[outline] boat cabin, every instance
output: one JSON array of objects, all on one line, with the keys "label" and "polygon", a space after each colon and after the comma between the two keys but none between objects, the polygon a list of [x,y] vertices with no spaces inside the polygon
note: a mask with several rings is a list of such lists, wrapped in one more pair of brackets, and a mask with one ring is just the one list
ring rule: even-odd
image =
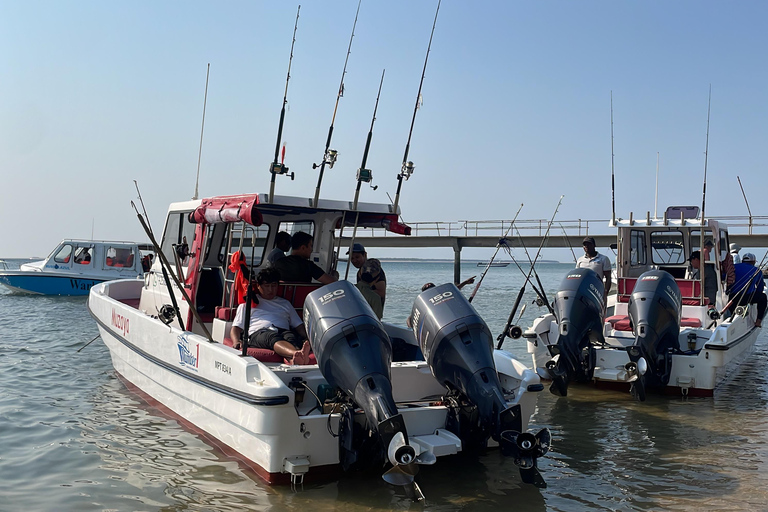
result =
[{"label": "boat cabin", "polygon": [[[709,306],[722,310],[728,302],[720,264],[728,257],[729,242],[727,225],[711,219],[701,219],[698,207],[669,207],[661,219],[652,219],[649,212],[645,219],[638,220],[630,213],[629,219],[618,219],[610,225],[617,228],[617,293],[615,315],[626,315],[626,307],[638,277],[647,271],[655,269],[665,270],[673,276],[681,291],[684,317],[701,316],[700,312],[693,313],[691,307]],[[693,251],[701,250],[709,239],[714,246],[706,258],[707,251],[703,251],[701,257],[704,264],[711,265],[717,278],[717,295],[715,304],[711,304],[704,294],[701,279],[692,279],[689,258]]]},{"label": "boat cabin", "polygon": [[115,273],[113,279],[117,279],[128,273],[139,274],[143,273],[142,264],[142,258],[151,253],[151,246],[124,241],[108,241],[65,239],[52,251],[46,259],[21,265],[20,269],[27,271],[50,271],[70,273]]},{"label": "boat cabin", "polygon": [[[408,235],[411,229],[400,222],[391,204],[359,203],[356,211],[352,211],[352,202],[319,199],[317,207],[311,206],[312,201],[306,198],[277,196],[269,203],[267,194],[247,194],[234,196],[223,196],[171,204],[162,238],[161,249],[182,283],[187,294],[203,322],[212,333],[214,341],[224,342],[228,335],[237,305],[243,301],[232,293],[237,273],[230,268],[233,254],[239,251],[244,257],[246,265],[256,273],[266,265],[266,257],[274,247],[277,233],[283,231],[292,234],[303,230],[314,238],[311,260],[330,275],[336,268],[337,254],[346,252],[347,246],[340,247],[340,237],[344,234],[351,236],[353,228],[384,228],[393,233]],[[160,262],[156,260],[145,283],[139,308],[152,315],[159,315],[162,306],[170,303],[170,296],[162,274]],[[284,282],[280,286],[279,295],[291,301],[301,316],[305,295],[322,285]],[[203,333],[180,292],[172,285],[187,330]]]}]

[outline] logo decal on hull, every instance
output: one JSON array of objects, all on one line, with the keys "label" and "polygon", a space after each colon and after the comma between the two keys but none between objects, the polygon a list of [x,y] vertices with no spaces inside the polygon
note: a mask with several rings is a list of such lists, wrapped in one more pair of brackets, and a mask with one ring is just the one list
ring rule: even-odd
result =
[{"label": "logo decal on hull", "polygon": [[178,341],[177,345],[179,350],[180,360],[180,365],[197,371],[199,363],[199,344],[195,344],[195,351],[194,355],[190,349],[190,343],[184,334],[178,336]]},{"label": "logo decal on hull", "polygon": [[122,332],[124,338],[129,332],[129,319],[121,315],[116,313],[114,309],[112,309],[111,322],[114,327],[118,330]]}]

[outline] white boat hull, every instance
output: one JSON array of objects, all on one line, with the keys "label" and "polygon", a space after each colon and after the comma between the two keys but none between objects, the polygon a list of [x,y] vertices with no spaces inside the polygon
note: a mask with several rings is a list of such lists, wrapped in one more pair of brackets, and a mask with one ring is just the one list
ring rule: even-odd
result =
[{"label": "white boat hull", "polygon": [[[696,335],[696,347],[686,353],[673,355],[669,384],[662,392],[666,394],[680,394],[692,396],[713,396],[715,389],[732,375],[753,351],[760,329],[754,326],[754,318],[738,317],[732,322],[724,322],[713,329],[693,328],[682,328],[680,335],[680,347],[688,348],[689,335]],[[610,324],[606,323],[604,332],[607,346],[596,348],[596,362],[593,378],[595,384],[610,387],[617,384],[627,389],[634,378],[624,369],[629,360],[626,348],[634,343],[634,334],[612,329]],[[547,345],[557,343],[557,324],[553,315],[549,314],[535,320],[532,327],[524,334],[533,363],[534,368],[542,378],[550,379],[545,365],[552,358]]]},{"label": "white boat hull", "polygon": [[[299,376],[316,392],[325,381],[317,366],[295,366],[273,363],[265,364],[220,343],[212,343],[202,336],[167,325],[135,308],[144,282],[124,280],[104,283],[94,287],[88,301],[89,310],[97,321],[102,338],[109,349],[115,370],[129,383],[188,424],[214,440],[228,454],[236,453],[268,483],[280,483],[336,468],[339,463],[338,441],[328,430],[338,432],[339,414],[328,414],[316,409],[317,402],[308,392],[298,407],[294,407],[295,393],[286,383]],[[437,456],[454,454],[461,450],[460,439],[444,429],[448,409],[441,405],[429,405],[446,391],[432,376],[429,367],[422,361],[392,363],[393,396],[406,423],[410,443]],[[520,404],[524,431],[535,408],[536,392],[541,389],[539,377],[506,352],[497,351],[494,355],[503,389],[516,391],[509,397],[510,405]]]}]

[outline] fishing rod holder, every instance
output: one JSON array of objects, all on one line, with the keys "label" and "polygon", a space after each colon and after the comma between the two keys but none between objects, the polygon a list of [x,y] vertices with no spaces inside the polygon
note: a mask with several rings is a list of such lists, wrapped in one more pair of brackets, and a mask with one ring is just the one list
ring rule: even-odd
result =
[{"label": "fishing rod holder", "polygon": [[296,173],[288,173],[289,169],[288,167],[281,163],[273,162],[270,166],[270,172],[274,175],[288,175],[293,182]]},{"label": "fishing rod holder", "polygon": [[403,164],[400,174],[400,177],[405,178],[406,182],[408,180],[413,173],[415,168],[414,163],[411,161],[407,161],[407,162]]},{"label": "fishing rod holder", "polygon": [[325,153],[322,164],[313,163],[313,169],[319,167],[323,164],[327,164],[331,169],[336,162],[338,154],[338,150],[330,149]]}]

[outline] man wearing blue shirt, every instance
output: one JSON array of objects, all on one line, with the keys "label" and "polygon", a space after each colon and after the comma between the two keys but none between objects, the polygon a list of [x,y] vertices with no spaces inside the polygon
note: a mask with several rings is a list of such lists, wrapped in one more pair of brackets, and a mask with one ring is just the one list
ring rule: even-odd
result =
[{"label": "man wearing blue shirt", "polygon": [[764,292],[765,285],[761,269],[755,267],[756,258],[754,254],[750,253],[746,253],[741,257],[741,262],[735,265],[736,280],[733,286],[733,290],[732,295],[736,295],[736,305],[756,304],[757,308],[757,318],[755,322],[755,327],[761,327],[768,303],[768,298]]}]

